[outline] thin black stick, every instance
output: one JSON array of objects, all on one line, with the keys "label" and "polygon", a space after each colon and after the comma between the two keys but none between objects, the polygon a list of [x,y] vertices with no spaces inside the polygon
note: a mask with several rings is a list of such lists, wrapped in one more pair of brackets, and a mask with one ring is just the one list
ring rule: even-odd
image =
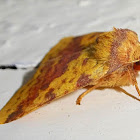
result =
[{"label": "thin black stick", "polygon": [[0,65],[0,69],[19,69],[14,65]]},{"label": "thin black stick", "polygon": [[[14,65],[0,65],[0,69],[15,69],[13,70],[20,69],[27,69],[31,67],[28,67],[24,66],[26,67],[17,67],[17,66],[13,64]],[[40,64],[40,62],[38,65],[33,68],[38,68]]]}]

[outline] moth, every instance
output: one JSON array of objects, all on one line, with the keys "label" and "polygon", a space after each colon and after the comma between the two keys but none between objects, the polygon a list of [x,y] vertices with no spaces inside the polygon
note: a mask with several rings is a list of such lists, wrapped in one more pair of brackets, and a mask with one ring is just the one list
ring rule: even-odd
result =
[{"label": "moth", "polygon": [[54,100],[84,87],[90,86],[90,88],[85,92],[79,96],[76,102],[79,105],[83,97],[91,91],[99,87],[118,87],[123,86],[134,85],[139,95],[140,93],[137,82],[136,77],[140,68],[140,42],[138,41],[138,37],[136,33],[128,29],[118,29],[114,28],[113,31],[107,32],[95,32],[80,36],[74,37],[68,37],[64,38],[49,51],[43,59],[40,64],[33,77],[23,86],[17,91],[5,106],[1,109],[0,114],[0,124],[8,123],[19,118],[44,105],[49,103]]}]

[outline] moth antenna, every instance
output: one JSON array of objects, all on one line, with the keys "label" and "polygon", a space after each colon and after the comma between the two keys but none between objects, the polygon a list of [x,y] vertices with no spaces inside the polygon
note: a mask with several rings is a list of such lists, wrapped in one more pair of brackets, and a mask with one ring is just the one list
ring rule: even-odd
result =
[{"label": "moth antenna", "polygon": [[80,105],[80,103],[83,97],[93,90],[99,87],[101,82],[99,82],[99,83],[90,88],[83,93],[77,98],[76,103],[78,105]]}]

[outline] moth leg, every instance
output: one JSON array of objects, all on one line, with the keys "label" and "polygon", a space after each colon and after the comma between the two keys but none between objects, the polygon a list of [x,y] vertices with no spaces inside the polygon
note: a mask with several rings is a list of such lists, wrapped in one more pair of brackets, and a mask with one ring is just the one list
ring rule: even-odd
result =
[{"label": "moth leg", "polygon": [[140,97],[140,91],[138,86],[136,77],[134,71],[132,71],[131,69],[128,71],[132,81],[133,85],[135,85],[135,87]]},{"label": "moth leg", "polygon": [[80,103],[83,97],[93,90],[97,88],[98,86],[99,88],[99,84],[96,85],[90,88],[79,96],[76,101],[76,104],[79,105],[80,105]]},{"label": "moth leg", "polygon": [[140,97],[140,91],[138,86],[136,82],[135,87]]}]

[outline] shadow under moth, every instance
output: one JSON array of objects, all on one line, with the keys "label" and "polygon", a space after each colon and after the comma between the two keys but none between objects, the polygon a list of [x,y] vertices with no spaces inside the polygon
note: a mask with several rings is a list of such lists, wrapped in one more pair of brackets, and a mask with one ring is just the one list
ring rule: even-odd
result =
[{"label": "shadow under moth", "polygon": [[138,37],[136,33],[128,29],[118,29],[114,28],[113,31],[107,32],[95,32],[88,34],[76,37],[68,37],[64,38],[49,51],[43,59],[40,64],[33,77],[23,86],[17,91],[5,106],[1,109],[0,114],[0,124],[8,123],[19,118],[44,105],[49,103],[54,100],[84,87],[90,86],[90,88],[85,92],[79,96],[76,102],[78,104],[80,104],[81,99],[88,93],[93,90],[100,87],[118,87],[122,86],[135,85],[137,91],[140,96],[140,92],[137,83],[136,77],[138,74],[138,70],[140,70],[140,42],[138,41]]}]

